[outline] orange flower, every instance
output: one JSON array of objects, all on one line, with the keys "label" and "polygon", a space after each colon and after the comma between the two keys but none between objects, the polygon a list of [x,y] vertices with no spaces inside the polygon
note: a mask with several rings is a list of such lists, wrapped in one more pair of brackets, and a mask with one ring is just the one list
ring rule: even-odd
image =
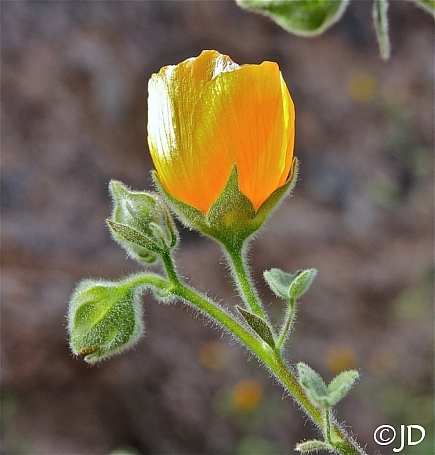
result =
[{"label": "orange flower", "polygon": [[239,410],[244,411],[251,411],[257,407],[261,401],[263,393],[263,390],[261,385],[257,380],[253,379],[246,379],[248,380],[243,380],[237,383],[233,391],[233,399],[235,407]]},{"label": "orange flower", "polygon": [[226,185],[234,165],[237,165],[239,189],[252,203],[256,211],[273,192],[287,182],[293,163],[294,129],[295,112],[293,103],[277,64],[272,62],[264,62],[259,65],[237,65],[228,56],[209,50],[202,52],[200,56],[186,60],[178,65],[165,67],[151,77],[149,84],[148,139],[150,151],[160,183],[169,194],[206,214]]}]

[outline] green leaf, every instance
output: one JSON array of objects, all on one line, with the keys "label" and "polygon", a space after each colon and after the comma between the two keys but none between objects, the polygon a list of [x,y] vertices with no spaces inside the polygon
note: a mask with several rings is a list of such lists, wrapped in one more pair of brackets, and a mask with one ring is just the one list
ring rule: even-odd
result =
[{"label": "green leaf", "polygon": [[296,300],[300,297],[307,292],[317,274],[317,269],[307,269],[298,272],[295,276],[290,285],[289,290],[289,297]]},{"label": "green leaf", "polygon": [[306,453],[315,452],[321,450],[325,450],[333,452],[334,450],[328,443],[323,441],[317,440],[309,440],[297,444],[295,448],[295,450],[296,450],[302,453]]},{"label": "green leaf", "polygon": [[275,348],[275,341],[273,335],[269,326],[264,320],[257,316],[249,312],[238,306],[237,305],[237,309],[251,328],[260,336],[262,340],[266,342],[270,347]]},{"label": "green leaf", "polygon": [[328,386],[328,401],[331,407],[337,404],[347,394],[355,382],[359,377],[359,373],[354,370],[349,370],[341,373],[334,378]]},{"label": "green leaf", "polygon": [[297,367],[298,371],[298,376],[299,382],[306,392],[312,403],[320,408],[325,409],[329,408],[335,405],[347,394],[359,375],[357,371],[351,370],[343,372],[334,378],[327,387],[318,373],[317,373],[310,367],[304,363],[298,363]]},{"label": "green leaf", "polygon": [[388,0],[374,0],[373,9],[373,17],[374,23],[379,45],[381,56],[384,60],[388,60],[390,56],[390,44],[388,28],[388,19],[387,15],[388,7]]},{"label": "green leaf", "polygon": [[328,398],[328,390],[324,382],[318,373],[317,373],[310,367],[306,364],[301,362],[297,364],[299,384],[306,390],[308,396],[314,405],[319,407],[323,409],[329,407]]},{"label": "green leaf", "polygon": [[251,11],[263,14],[271,18],[278,24],[288,31],[297,35],[309,37],[321,34],[339,20],[344,13],[350,0],[236,0],[238,5]]},{"label": "green leaf", "polygon": [[144,330],[142,321],[141,286],[135,286],[128,283],[97,280],[85,280],[78,285],[70,300],[68,315],[68,327],[70,338],[70,346],[73,353],[77,355],[84,355],[85,362],[94,363],[117,354],[129,348],[138,341]]},{"label": "green leaf", "polygon": [[294,279],[297,274],[291,274],[283,271],[277,268],[273,268],[263,273],[263,276],[273,292],[279,297],[288,300],[289,298],[289,292],[290,286]]},{"label": "green leaf", "polygon": [[314,279],[317,274],[317,269],[311,269],[301,270],[293,274],[288,273],[276,268],[264,272],[264,277],[273,292],[278,296],[286,300],[291,299],[297,300],[300,297],[307,292]]},{"label": "green leaf", "polygon": [[435,0],[409,0],[415,3],[421,8],[426,11],[430,14],[435,17]]}]

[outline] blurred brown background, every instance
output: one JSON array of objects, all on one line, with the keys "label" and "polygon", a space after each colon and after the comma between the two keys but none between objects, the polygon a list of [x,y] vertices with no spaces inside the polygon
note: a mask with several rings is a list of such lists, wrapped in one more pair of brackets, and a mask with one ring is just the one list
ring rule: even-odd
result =
[{"label": "blurred brown background", "polygon": [[[161,306],[148,294],[144,296],[146,335],[134,350],[92,368],[69,354],[65,317],[68,299],[77,281],[89,277],[117,278],[138,268],[111,239],[103,220],[111,213],[107,187],[110,178],[118,179],[135,189],[149,189],[151,164],[146,143],[147,82],[151,74],[210,48],[228,54],[239,64],[278,61],[296,104],[296,154],[300,160],[300,178],[293,197],[281,206],[254,245],[250,259],[260,291],[275,321],[284,309],[263,284],[262,271],[275,266],[291,272],[304,267],[316,267],[320,272],[309,293],[302,299],[295,331],[286,352],[291,362],[306,361],[328,381],[343,368],[358,368],[362,380],[339,406],[339,419],[346,422],[369,452],[391,453],[392,446],[380,447],[373,442],[373,432],[378,425],[420,424],[426,428],[426,441],[401,453],[431,455],[433,448],[433,259],[434,19],[408,2],[394,1],[390,6],[392,57],[388,62],[381,61],[371,20],[371,1],[353,1],[341,21],[319,38],[305,39],[292,36],[267,19],[241,10],[231,1],[59,2],[1,2],[2,188],[2,276],[1,351],[2,357],[1,454],[107,454],[122,450],[140,454],[292,454],[297,441],[318,436],[294,404],[244,350],[182,305]],[[238,302],[217,246],[195,234],[183,231],[178,256],[180,267],[190,283],[231,304]]]}]

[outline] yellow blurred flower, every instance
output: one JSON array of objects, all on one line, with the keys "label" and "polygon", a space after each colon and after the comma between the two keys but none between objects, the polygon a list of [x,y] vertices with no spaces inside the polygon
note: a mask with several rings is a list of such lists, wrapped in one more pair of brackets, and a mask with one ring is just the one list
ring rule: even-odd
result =
[{"label": "yellow blurred flower", "polygon": [[369,359],[369,364],[371,371],[375,374],[379,376],[387,376],[395,372],[399,365],[399,360],[396,354],[390,347],[383,345],[376,347],[372,352]]},{"label": "yellow blurred flower", "polygon": [[375,98],[377,89],[377,81],[373,75],[369,73],[365,72],[357,72],[352,74],[348,81],[347,86],[347,91],[349,96],[353,101],[361,103],[369,103]]},{"label": "yellow blurred flower", "polygon": [[241,411],[251,411],[255,409],[259,404],[263,396],[263,390],[262,386],[260,382],[254,379],[246,379],[238,382],[234,388],[232,393],[233,401],[235,408]]},{"label": "yellow blurred flower", "polygon": [[326,353],[324,360],[328,370],[335,374],[337,374],[345,370],[356,368],[358,366],[359,362],[357,354],[353,348],[349,345],[340,343],[330,346]]},{"label": "yellow blurred flower", "polygon": [[199,360],[202,365],[207,368],[217,370],[224,366],[228,359],[228,351],[226,347],[223,343],[216,341],[212,341],[203,344],[199,351]]},{"label": "yellow blurred flower", "polygon": [[198,57],[189,59],[177,65],[163,67],[157,74],[153,74],[149,82],[148,119],[148,139],[150,151],[160,183],[169,194],[206,214],[210,207],[224,189],[234,165],[237,165],[239,189],[252,203],[256,211],[271,194],[286,183],[292,170],[293,160],[295,111],[292,100],[277,64],[272,62],[264,62],[259,65],[237,65],[227,56],[211,50],[202,52]]}]

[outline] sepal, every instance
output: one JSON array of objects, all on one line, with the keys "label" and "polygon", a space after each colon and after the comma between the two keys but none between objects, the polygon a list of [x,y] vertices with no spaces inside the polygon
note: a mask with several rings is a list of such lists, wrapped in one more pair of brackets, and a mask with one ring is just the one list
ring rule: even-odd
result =
[{"label": "sepal", "polygon": [[130,190],[120,182],[112,180],[109,187],[113,202],[113,207],[111,219],[107,223],[115,240],[134,258],[140,262],[152,263],[158,260],[161,253],[174,247],[177,242],[177,230],[168,209],[157,193],[138,192]]},{"label": "sepal", "polygon": [[260,229],[275,208],[293,189],[297,179],[298,166],[296,157],[294,160],[291,173],[285,184],[273,191],[256,212],[251,201],[239,190],[237,168],[235,164],[225,186],[206,214],[196,208],[187,204],[170,194],[164,187],[159,179],[158,173],[154,171],[152,175],[157,189],[164,197],[174,212],[187,227],[198,231],[226,245],[240,244],[255,232]]},{"label": "sepal", "polygon": [[289,1],[285,0],[236,0],[238,5],[251,11],[263,14],[269,17],[286,30],[297,35],[308,37],[319,35],[329,28],[341,18],[350,0],[293,0]]},{"label": "sepal", "polygon": [[211,206],[207,214],[207,222],[210,233],[217,239],[224,239],[231,237],[235,234],[239,237],[246,238],[259,228],[255,220],[256,213],[252,203],[240,190],[238,184],[238,174],[236,165],[234,165],[229,178],[223,190],[217,199]]},{"label": "sepal", "polygon": [[69,302],[68,323],[71,350],[76,355],[85,355],[84,360],[91,364],[113,356],[129,348],[137,342],[144,330],[142,318],[142,307],[140,299],[142,287],[126,282],[113,282],[101,280],[84,280],[78,285]]}]

